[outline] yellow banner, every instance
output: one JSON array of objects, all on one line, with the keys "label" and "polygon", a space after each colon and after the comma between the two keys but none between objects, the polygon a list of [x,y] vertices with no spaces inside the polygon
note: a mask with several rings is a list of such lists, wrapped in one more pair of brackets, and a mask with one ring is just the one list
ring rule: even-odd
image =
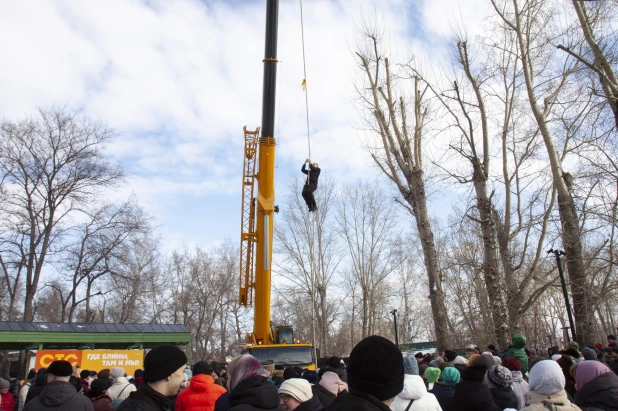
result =
[{"label": "yellow banner", "polygon": [[81,361],[81,370],[99,371],[106,368],[111,369],[115,367],[123,367],[128,376],[133,376],[136,369],[143,369],[143,350],[83,350]]}]

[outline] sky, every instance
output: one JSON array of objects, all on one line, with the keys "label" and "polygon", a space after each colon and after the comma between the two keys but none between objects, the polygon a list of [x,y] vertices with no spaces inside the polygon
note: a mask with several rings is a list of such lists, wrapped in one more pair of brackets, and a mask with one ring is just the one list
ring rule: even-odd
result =
[{"label": "sky", "polygon": [[[196,244],[204,246],[240,236],[241,181],[243,156],[243,125],[252,130],[260,126],[261,112],[266,0],[0,0],[0,115],[9,121],[33,114],[37,107],[59,106],[105,122],[117,132],[118,138],[106,148],[109,156],[128,170],[130,177],[124,186],[110,194],[110,199],[119,201],[132,195],[154,218],[165,251]],[[471,30],[478,29],[488,10],[486,1],[431,0],[304,0],[303,11],[310,125],[311,158],[341,182],[356,179],[373,179],[379,175],[362,146],[361,116],[355,102],[354,84],[359,74],[353,51],[363,19],[377,17],[386,29],[394,56],[404,57],[416,54],[446,60],[445,41],[458,21],[466,21]],[[275,136],[280,140],[277,149],[276,191],[281,194],[288,178],[303,178],[299,168],[309,155],[304,93],[302,89],[303,65],[299,1],[281,0],[279,17],[278,74]]]}]

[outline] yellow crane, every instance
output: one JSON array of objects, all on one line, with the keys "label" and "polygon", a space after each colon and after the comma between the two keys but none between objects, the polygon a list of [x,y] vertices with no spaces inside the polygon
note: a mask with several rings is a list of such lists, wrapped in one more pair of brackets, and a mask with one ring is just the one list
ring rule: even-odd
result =
[{"label": "yellow crane", "polygon": [[[239,303],[244,306],[254,306],[254,321],[253,332],[247,334],[243,352],[253,355],[260,361],[272,361],[277,365],[293,365],[316,370],[316,362],[312,344],[301,344],[299,340],[294,339],[293,328],[288,325],[272,327],[270,314],[271,298],[271,276],[274,214],[279,211],[275,203],[275,189],[274,184],[276,140],[274,132],[276,85],[278,16],[279,0],[267,0],[266,31],[266,43],[265,47],[262,116],[262,127],[250,132],[244,127],[244,157],[242,191]],[[257,198],[254,196],[257,182]]]}]

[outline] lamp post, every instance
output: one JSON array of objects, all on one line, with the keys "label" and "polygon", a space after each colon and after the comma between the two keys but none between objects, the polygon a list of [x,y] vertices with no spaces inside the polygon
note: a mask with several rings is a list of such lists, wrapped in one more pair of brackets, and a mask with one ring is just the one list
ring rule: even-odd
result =
[{"label": "lamp post", "polygon": [[390,311],[390,314],[393,315],[394,320],[395,338],[395,343],[398,348],[399,348],[398,340],[397,321],[397,309]]},{"label": "lamp post", "polygon": [[[572,340],[576,342],[577,340],[574,323],[571,306],[569,299],[563,270],[560,257],[565,255],[565,252],[561,250],[556,250],[552,249],[548,250],[547,253],[553,253],[556,259],[563,292],[566,305],[567,311],[571,332]],[[568,332],[567,334],[567,340],[568,338]]]}]

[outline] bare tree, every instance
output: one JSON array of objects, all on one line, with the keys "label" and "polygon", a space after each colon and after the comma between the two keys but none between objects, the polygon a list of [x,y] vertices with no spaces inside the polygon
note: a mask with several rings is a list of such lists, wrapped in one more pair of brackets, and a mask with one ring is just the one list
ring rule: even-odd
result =
[{"label": "bare tree", "polygon": [[[397,76],[393,74],[389,61],[381,47],[381,34],[377,28],[365,27],[356,54],[366,80],[356,87],[363,108],[368,114],[365,121],[370,130],[378,137],[375,147],[370,149],[372,158],[383,174],[388,177],[403,197],[403,201],[398,200],[415,219],[423,251],[424,262],[426,267],[434,327],[439,349],[443,350],[449,347],[449,336],[447,328],[447,314],[438,259],[435,248],[435,241],[428,212],[423,161],[423,143],[427,109],[423,99],[426,89],[418,77],[412,78],[413,97],[410,102],[404,96],[397,93]],[[413,116],[411,122],[408,116]]]},{"label": "bare tree", "polygon": [[103,146],[110,141],[114,135],[113,130],[100,123],[93,122],[84,117],[68,113],[62,109],[40,109],[37,117],[29,118],[15,122],[5,121],[0,125],[0,179],[5,186],[6,196],[0,207],[0,212],[4,217],[0,222],[3,226],[0,230],[4,267],[23,271],[12,276],[16,285],[23,275],[25,289],[23,319],[31,322],[34,316],[33,303],[43,268],[49,255],[55,251],[54,246],[65,233],[67,220],[83,206],[93,201],[100,189],[116,186],[124,176],[123,170],[110,164],[103,154]]}]

